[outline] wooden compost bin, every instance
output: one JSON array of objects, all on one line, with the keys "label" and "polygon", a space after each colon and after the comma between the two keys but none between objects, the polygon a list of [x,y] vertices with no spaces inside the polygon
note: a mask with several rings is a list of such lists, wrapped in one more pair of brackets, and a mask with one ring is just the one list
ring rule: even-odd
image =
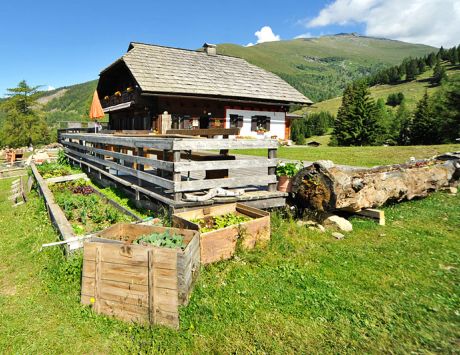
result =
[{"label": "wooden compost bin", "polygon": [[252,220],[236,225],[231,226],[213,231],[200,234],[201,263],[206,264],[231,258],[236,251],[238,238],[241,238],[241,247],[248,249],[252,249],[258,243],[270,240],[270,213],[262,210],[239,203],[234,203],[222,205],[202,208],[174,214],[172,218],[174,227],[199,230],[199,225],[190,221],[194,219],[201,219],[212,216],[223,215],[229,213],[241,214],[252,218]]},{"label": "wooden compost bin", "polygon": [[[97,236],[84,243],[84,253],[81,298],[83,304],[92,305],[96,312],[114,316],[123,320],[144,323],[159,324],[177,328],[179,324],[178,306],[187,304],[193,287],[193,283],[199,273],[200,259],[199,239],[197,231],[142,225],[138,225],[119,223],[101,232]],[[183,235],[186,246],[184,250],[132,244],[140,236],[156,232],[161,233],[166,231]]]}]

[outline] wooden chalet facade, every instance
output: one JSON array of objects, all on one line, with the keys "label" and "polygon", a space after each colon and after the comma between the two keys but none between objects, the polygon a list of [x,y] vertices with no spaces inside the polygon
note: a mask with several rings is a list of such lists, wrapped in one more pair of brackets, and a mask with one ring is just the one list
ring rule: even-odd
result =
[{"label": "wooden chalet facade", "polygon": [[216,46],[205,44],[202,52],[137,43],[131,43],[126,54],[101,72],[97,89],[104,111],[109,114],[109,130],[137,130],[160,131],[160,115],[170,115],[172,129],[239,128],[241,136],[250,136],[258,138],[271,138],[288,139],[290,122],[285,116],[291,104],[310,105],[311,101],[277,76],[239,58],[216,54]]}]

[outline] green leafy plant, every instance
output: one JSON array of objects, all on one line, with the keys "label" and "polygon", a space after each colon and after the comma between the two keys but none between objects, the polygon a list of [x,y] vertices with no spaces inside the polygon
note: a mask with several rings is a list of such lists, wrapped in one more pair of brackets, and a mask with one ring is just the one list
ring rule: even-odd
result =
[{"label": "green leafy plant", "polygon": [[200,228],[200,232],[204,233],[216,230],[225,228],[231,226],[240,224],[248,221],[253,218],[244,215],[240,215],[233,213],[229,213],[223,215],[208,217],[201,219],[192,219],[191,222],[197,224]]},{"label": "green leafy plant", "polygon": [[301,163],[288,163],[282,162],[277,165],[276,170],[275,172],[278,177],[281,176],[293,177],[295,175],[303,168],[303,164]]},{"label": "green leafy plant", "polygon": [[159,247],[174,248],[185,248],[184,238],[182,235],[174,234],[171,235],[169,231],[162,233],[154,233],[147,235],[143,235],[133,242],[135,244],[147,245],[148,244]]},{"label": "green leafy plant", "polygon": [[60,149],[58,152],[58,154],[57,163],[64,166],[69,165],[69,161],[63,149]]}]

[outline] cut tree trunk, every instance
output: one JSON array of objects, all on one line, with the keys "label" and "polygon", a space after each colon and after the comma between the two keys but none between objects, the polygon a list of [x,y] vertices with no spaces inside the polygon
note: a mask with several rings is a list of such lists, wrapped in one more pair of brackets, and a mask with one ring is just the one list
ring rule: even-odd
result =
[{"label": "cut tree trunk", "polygon": [[376,208],[389,201],[411,200],[416,197],[424,197],[430,192],[435,191],[447,186],[456,186],[460,177],[460,155],[453,153],[426,160],[397,165],[381,166],[370,168],[359,168],[335,165],[330,161],[318,161],[309,166],[302,169],[293,179],[293,188],[296,204],[302,213],[304,209],[312,209],[318,211],[344,210],[354,212],[367,208]]}]

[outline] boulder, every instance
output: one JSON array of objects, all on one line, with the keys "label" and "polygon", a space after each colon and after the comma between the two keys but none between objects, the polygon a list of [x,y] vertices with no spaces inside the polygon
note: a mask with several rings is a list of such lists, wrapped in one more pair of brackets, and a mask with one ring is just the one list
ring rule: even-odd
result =
[{"label": "boulder", "polygon": [[352,225],[347,219],[340,217],[336,215],[330,215],[322,222],[323,226],[327,228],[336,229],[340,231],[349,232],[353,231],[353,227]]}]

